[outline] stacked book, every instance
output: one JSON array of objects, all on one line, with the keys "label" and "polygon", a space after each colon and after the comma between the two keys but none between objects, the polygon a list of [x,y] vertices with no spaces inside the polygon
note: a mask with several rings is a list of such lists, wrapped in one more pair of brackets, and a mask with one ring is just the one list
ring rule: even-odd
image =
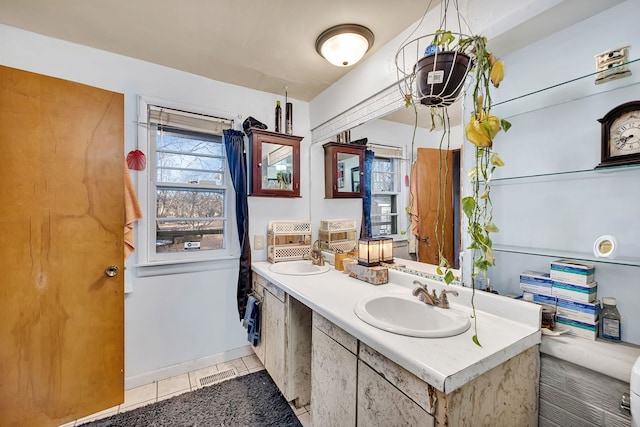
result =
[{"label": "stacked book", "polygon": [[563,259],[551,262],[549,273],[543,272],[527,271],[520,274],[520,287],[525,293],[525,298],[540,304],[547,304],[555,307],[556,313],[556,323],[558,328],[567,330],[569,334],[595,340],[598,332],[598,318],[600,305],[597,299],[597,284],[594,279],[595,265]]}]

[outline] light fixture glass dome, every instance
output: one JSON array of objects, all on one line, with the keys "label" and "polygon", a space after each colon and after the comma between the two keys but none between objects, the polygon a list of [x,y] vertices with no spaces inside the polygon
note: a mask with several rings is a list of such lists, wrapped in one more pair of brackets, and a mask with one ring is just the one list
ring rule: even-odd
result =
[{"label": "light fixture glass dome", "polygon": [[369,49],[373,43],[374,39],[373,33],[367,28],[356,24],[342,24],[324,31],[318,38],[316,42],[316,49],[321,56],[328,60],[331,64],[341,67],[345,67],[353,65],[361,59]]}]

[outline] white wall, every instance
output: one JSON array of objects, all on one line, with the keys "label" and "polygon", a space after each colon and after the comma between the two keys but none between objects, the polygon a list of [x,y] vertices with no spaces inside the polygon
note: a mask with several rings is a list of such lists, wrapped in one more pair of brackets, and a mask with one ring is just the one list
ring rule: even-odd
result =
[{"label": "white wall", "polygon": [[[206,264],[193,268],[183,266],[178,269],[169,267],[146,269],[136,267],[136,253],[127,260],[126,279],[132,281],[133,291],[125,299],[125,375],[127,388],[186,371],[203,364],[217,363],[249,353],[246,336],[238,321],[236,305],[237,260]],[[236,128],[241,129],[242,120],[251,115],[273,128],[274,109],[278,96],[227,84],[145,62],[27,32],[0,24],[0,64],[123,93],[125,100],[125,145],[123,155],[136,147],[137,96],[140,94],[213,111],[236,119]],[[250,234],[266,234],[268,219],[309,219],[308,167],[301,170],[301,199],[250,198]],[[300,156],[307,160],[310,137],[308,103],[292,100],[294,107],[294,133],[304,137]],[[266,251],[254,251],[253,259],[266,259]],[[138,227],[137,240],[146,238]],[[135,183],[137,176],[146,172],[132,172]]]},{"label": "white wall", "polygon": [[[640,228],[637,221],[640,208],[640,170],[621,172],[595,172],[553,176],[543,179],[523,179],[512,181],[495,181],[493,189],[494,219],[501,231],[493,237],[494,245],[506,245],[530,248],[534,251],[551,250],[551,256],[536,256],[496,252],[496,267],[490,270],[491,284],[502,293],[519,292],[519,273],[524,270],[549,271],[549,261],[560,258],[565,250],[592,257],[592,246],[597,237],[606,234],[615,235],[619,244],[618,258],[628,257],[640,261]],[[631,64],[633,76],[595,86],[593,76],[506,104],[495,109],[496,114],[511,121],[514,127],[506,134],[498,137],[494,146],[506,164],[494,177],[502,178],[592,169],[600,162],[600,124],[596,121],[617,105],[640,98],[640,64]],[[631,45],[631,59],[640,58],[640,33],[635,22],[640,13],[640,2],[629,0],[624,3],[540,40],[503,58],[507,68],[507,75],[496,96],[497,101],[505,100],[595,72],[594,55],[613,48]],[[640,267],[596,263],[596,280],[598,284],[598,297],[611,296],[617,299],[622,318],[622,340],[640,345],[640,314],[637,309],[640,305]]]}]

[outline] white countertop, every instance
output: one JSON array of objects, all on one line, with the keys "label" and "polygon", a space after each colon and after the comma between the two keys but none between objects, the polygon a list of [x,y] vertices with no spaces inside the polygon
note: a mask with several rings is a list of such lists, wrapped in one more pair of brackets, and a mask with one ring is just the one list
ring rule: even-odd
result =
[{"label": "white countertop", "polygon": [[[307,306],[367,345],[443,392],[450,393],[482,374],[542,341],[539,328],[540,306],[480,291],[475,293],[474,301],[476,306],[477,332],[482,348],[473,343],[474,319],[471,319],[471,328],[463,334],[446,338],[416,338],[395,334],[378,329],[365,323],[356,316],[353,310],[355,304],[363,298],[390,293],[410,294],[415,287],[412,282],[417,279],[439,292],[446,284],[389,269],[389,284],[376,286],[350,277],[332,268],[328,272],[316,275],[300,276],[277,274],[268,270],[271,263],[262,261],[252,263],[252,269]],[[451,309],[465,312],[471,315],[472,289],[456,286],[460,294],[458,297],[449,296]]]}]

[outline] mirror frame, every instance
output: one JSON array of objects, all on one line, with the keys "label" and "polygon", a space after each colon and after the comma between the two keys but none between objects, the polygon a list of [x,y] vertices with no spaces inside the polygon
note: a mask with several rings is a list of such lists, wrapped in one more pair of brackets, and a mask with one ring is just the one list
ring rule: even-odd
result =
[{"label": "mirror frame", "polygon": [[[247,132],[250,142],[251,169],[250,184],[250,195],[255,196],[278,197],[300,197],[300,142],[304,137],[272,132],[256,128],[250,128]],[[292,189],[268,189],[262,188],[262,144],[264,143],[287,146],[292,146],[293,164]]]},{"label": "mirror frame", "polygon": [[[339,191],[338,186],[339,173],[338,168],[338,156],[340,153],[358,156],[359,172],[360,179],[364,174],[364,153],[367,147],[363,145],[348,144],[333,142],[323,144],[324,153],[325,175],[325,199],[338,198],[362,198],[364,194],[364,189],[361,184],[359,191]],[[351,169],[342,171],[343,175],[347,173],[351,174]]]}]

